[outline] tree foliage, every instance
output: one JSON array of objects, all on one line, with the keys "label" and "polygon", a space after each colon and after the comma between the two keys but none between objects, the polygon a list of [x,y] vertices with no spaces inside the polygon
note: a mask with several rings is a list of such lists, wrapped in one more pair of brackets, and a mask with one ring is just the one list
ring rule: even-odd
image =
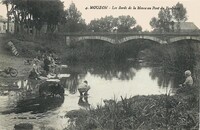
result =
[{"label": "tree foliage", "polygon": [[183,22],[187,20],[187,16],[186,15],[187,13],[186,8],[184,8],[183,4],[182,4],[178,2],[175,6],[172,7],[172,9],[168,8],[163,8],[159,11],[157,19],[156,17],[154,17],[152,18],[149,24],[150,24],[153,29],[161,32],[167,32],[174,31],[174,21],[178,22],[177,27],[177,28],[180,32],[180,22],[183,21]]},{"label": "tree foliage", "polygon": [[113,28],[117,26],[117,18],[115,18],[112,16],[107,16],[105,17],[103,19],[103,17],[99,19],[92,20],[88,26],[88,28],[90,31],[101,32],[111,32]]},{"label": "tree foliage", "polygon": [[131,29],[132,32],[142,32],[142,27],[139,25],[136,26]]},{"label": "tree foliage", "polygon": [[186,17],[187,12],[186,8],[183,6],[184,5],[178,2],[175,6],[173,6],[172,14],[173,14],[174,19],[178,22],[177,27],[177,28],[180,32],[181,27],[180,29],[180,22],[185,22],[187,19],[187,15]]},{"label": "tree foliage", "polygon": [[155,29],[159,28],[158,18],[154,17],[152,19],[151,17],[150,23],[149,23],[151,27]]},{"label": "tree foliage", "polygon": [[48,1],[40,0],[5,0],[3,1],[6,5],[7,2],[12,7],[9,12],[9,16],[10,15],[14,16],[14,19],[16,27],[15,30],[20,30],[21,33],[22,32],[24,31],[24,27],[29,28],[27,29],[28,31],[31,26],[32,28],[34,27],[38,30],[40,30],[43,25],[46,24],[47,25],[47,29],[50,33],[51,32],[55,31],[56,27],[62,18],[63,14],[64,7],[63,2],[62,2],[59,0]]},{"label": "tree foliage", "polygon": [[[102,16],[102,18],[93,20],[89,23],[88,28],[90,31],[101,32],[111,32],[114,30],[112,29],[117,29],[118,32],[129,32],[134,30],[131,30],[135,27],[136,21],[134,18],[129,15],[126,16],[124,15],[117,17],[116,18],[112,16],[107,16],[103,18]],[[139,26],[133,31],[137,31],[137,29],[142,30]]]},{"label": "tree foliage", "polygon": [[150,23],[151,27],[155,29],[156,30],[160,31],[161,32],[167,32],[171,31],[172,27],[171,28],[172,20],[172,16],[171,12],[169,8],[164,9],[163,7],[159,12],[158,14],[158,18],[154,17],[151,19]]},{"label": "tree foliage", "polygon": [[173,8],[172,13],[175,20],[179,22],[182,21],[186,21],[187,19],[187,15],[186,17],[187,12],[186,8],[183,6],[184,5],[178,2],[174,7],[173,5]]},{"label": "tree foliage", "polygon": [[66,10],[65,10],[64,14],[64,18],[62,22],[62,25],[60,29],[63,32],[80,32],[84,30],[86,30],[86,25],[85,20],[80,16],[82,15],[80,11],[78,11],[74,3],[71,3],[70,7]]},{"label": "tree foliage", "polygon": [[132,17],[129,15],[126,16],[124,15],[120,16],[118,18],[118,31],[121,32],[129,32],[131,29],[131,27],[135,26],[136,22],[136,20]]}]

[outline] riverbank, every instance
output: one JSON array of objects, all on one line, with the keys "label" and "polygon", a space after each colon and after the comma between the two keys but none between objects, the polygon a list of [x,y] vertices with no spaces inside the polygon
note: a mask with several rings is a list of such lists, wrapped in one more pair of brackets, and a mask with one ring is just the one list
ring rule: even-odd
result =
[{"label": "riverbank", "polygon": [[[18,70],[18,75],[16,78],[10,77],[10,76],[3,73],[1,73],[0,81],[5,84],[9,84],[18,79],[22,78],[27,78],[31,69],[32,69],[32,66],[28,64],[25,64],[25,60],[30,59],[32,59],[39,55],[41,56],[42,54],[46,52],[50,53],[54,52],[57,54],[61,55],[62,48],[62,39],[61,39],[56,36],[51,36],[49,35],[45,36],[35,37],[23,34],[19,35],[19,34],[14,35],[12,34],[0,34],[0,69],[4,69],[7,67],[12,67]],[[11,48],[7,43],[11,41],[13,43],[16,49],[19,54],[20,55],[16,56],[12,53],[12,49]]]},{"label": "riverbank", "polygon": [[99,106],[95,109],[85,110],[80,110],[68,112],[66,115],[66,117],[70,118],[70,125],[65,130],[75,130],[79,129],[84,130],[147,130],[151,129],[155,130],[174,129],[189,129],[198,130],[199,126],[199,108],[197,99],[193,95],[189,94],[190,95],[176,95],[172,96],[166,95],[160,95],[140,96],[136,96],[129,99],[121,99],[123,100],[118,102],[110,99],[105,106]]}]

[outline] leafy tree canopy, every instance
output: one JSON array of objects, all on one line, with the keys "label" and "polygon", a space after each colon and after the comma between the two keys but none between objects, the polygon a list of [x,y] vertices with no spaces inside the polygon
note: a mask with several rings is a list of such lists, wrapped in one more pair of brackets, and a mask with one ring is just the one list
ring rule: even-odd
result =
[{"label": "leafy tree canopy", "polygon": [[86,30],[86,25],[85,20],[80,16],[82,15],[80,11],[78,11],[74,3],[71,3],[70,7],[66,10],[64,12],[64,19],[62,20],[62,24],[63,24],[60,29],[61,31],[66,32],[80,32]]},{"label": "leafy tree canopy", "polygon": [[184,5],[178,2],[174,7],[173,5],[173,8],[172,13],[175,20],[179,22],[182,21],[186,21],[187,19],[187,14],[186,16],[187,12],[186,8],[183,6]]},{"label": "leafy tree canopy", "polygon": [[55,30],[55,26],[58,25],[58,24],[62,18],[64,9],[63,1],[62,3],[60,0],[44,1],[46,0],[4,0],[3,2],[4,4],[7,3],[12,7],[9,12],[11,13],[9,14],[14,16],[15,23],[17,24],[29,26],[35,26],[37,30],[41,29],[41,27],[45,22],[48,26],[48,30],[53,31]]},{"label": "leafy tree canopy", "polygon": [[156,17],[154,17],[152,18],[149,24],[150,24],[153,29],[157,31],[166,32],[174,31],[174,21],[178,22],[177,27],[177,28],[180,32],[180,22],[183,22],[187,20],[187,12],[186,8],[182,4],[178,2],[175,6],[172,7],[172,9],[168,8],[163,8],[159,11],[157,19]]},{"label": "leafy tree canopy", "polygon": [[139,31],[142,31],[141,26],[137,26],[137,29],[135,29],[133,31],[134,26],[135,28],[136,20],[134,18],[129,15],[126,16],[124,15],[117,17],[116,18],[112,16],[107,16],[103,18],[102,16],[102,18],[93,20],[89,23],[88,28],[90,31],[101,32],[110,32],[118,30],[116,31],[120,32],[123,32],[138,31],[139,28]]}]

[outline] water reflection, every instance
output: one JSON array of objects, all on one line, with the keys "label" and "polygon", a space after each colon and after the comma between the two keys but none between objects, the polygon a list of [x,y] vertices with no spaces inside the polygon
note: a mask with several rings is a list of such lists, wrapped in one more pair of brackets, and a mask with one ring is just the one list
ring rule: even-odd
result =
[{"label": "water reflection", "polygon": [[42,113],[60,106],[64,101],[64,97],[49,97],[43,98],[45,97],[39,97],[39,92],[38,94],[39,86],[40,84],[45,81],[29,80],[20,80],[13,83],[16,86],[14,90],[11,90],[11,87],[10,90],[8,92],[7,110],[6,111],[2,111],[2,114],[18,113],[22,113],[31,111],[31,113]]},{"label": "water reflection", "polygon": [[129,62],[119,63],[108,62],[106,63],[86,63],[74,64],[70,66],[71,68],[70,74],[71,73],[76,73],[81,74],[80,77],[81,78],[83,78],[88,72],[95,76],[97,76],[103,78],[107,80],[112,80],[113,78],[117,78],[121,80],[132,80],[134,78],[136,70],[138,70],[142,68],[136,63],[127,63]]},{"label": "water reflection", "polygon": [[88,96],[82,97],[84,96],[80,96],[78,101],[78,105],[83,106],[81,107],[89,108],[90,106],[89,102],[88,101]]},{"label": "water reflection", "polygon": [[[133,68],[129,68],[132,74],[133,72],[135,77],[131,80],[122,80],[122,79],[118,77],[114,77],[110,80],[101,76],[101,75],[90,73],[89,71],[85,74],[78,73],[72,74],[71,75],[66,81],[66,87],[69,93],[67,97],[65,97],[65,101],[63,105],[64,105],[69,109],[76,109],[80,107],[86,108],[91,107],[89,106],[95,107],[99,104],[103,103],[102,101],[105,99],[120,99],[120,96],[125,97],[131,97],[137,95],[161,94],[163,94],[166,92],[165,88],[159,88],[161,87],[157,84],[158,80],[159,79],[152,80],[151,76],[149,75],[152,69],[148,68],[143,68],[139,70],[137,70]],[[88,93],[89,93],[89,97],[80,97],[78,91],[77,93],[77,88],[78,84],[82,82],[83,80],[87,80],[91,88]],[[121,73],[117,74],[120,75]]]},{"label": "water reflection", "polygon": [[89,74],[90,74],[95,77],[99,77],[109,81],[116,78],[123,81],[124,80],[133,80],[134,77],[136,73],[136,71],[140,69],[138,66],[134,68],[132,67],[137,65],[135,64],[112,64],[114,63],[108,64],[92,64],[86,64],[82,63],[80,64],[72,65],[70,66],[70,70],[68,70],[70,73],[71,74],[69,78],[67,79],[65,84],[71,94],[75,94],[77,92],[77,88],[78,84],[82,82],[87,76]]},{"label": "water reflection", "polygon": [[[37,94],[37,87],[38,89],[37,85],[38,81],[36,82],[37,81],[27,80],[22,79],[18,81],[14,81],[14,82],[9,84],[4,87],[1,87],[1,92],[0,96],[5,96],[7,99],[7,103],[6,107],[8,108],[12,108],[15,107],[19,100],[20,102],[20,100],[29,99],[35,97]],[[1,108],[0,110],[1,112]]]},{"label": "water reflection", "polygon": [[170,87],[172,87],[171,85],[174,84],[174,77],[176,73],[171,72],[168,70],[163,69],[163,67],[154,67],[153,69],[152,67],[150,74],[149,74],[153,80],[158,79],[157,82],[160,87],[168,87],[170,84]]},{"label": "water reflection", "polygon": [[[111,99],[121,97],[119,96],[128,97],[138,95],[161,94],[165,94],[167,90],[172,89],[177,86],[184,81],[184,72],[187,67],[177,68],[181,65],[176,65],[180,62],[176,62],[173,66],[168,64],[163,65],[165,66],[149,67],[145,67],[137,66],[137,64],[105,64],[101,65],[89,64],[73,65],[70,70],[71,76],[66,81],[66,86],[68,89],[70,94],[78,96],[77,89],[78,84],[84,80],[87,80],[92,88],[89,92],[90,96],[89,99],[92,106],[98,105],[99,103],[101,104],[103,99]],[[78,104],[84,103],[84,98],[80,98]]]},{"label": "water reflection", "polygon": [[59,107],[63,103],[64,99],[65,98],[50,98],[50,97],[45,99],[45,98],[36,97],[36,98],[31,99],[27,99],[18,101],[16,105],[13,109],[4,111],[3,110],[2,114],[19,113],[31,112],[32,114],[41,113],[47,112],[49,110]]},{"label": "water reflection", "polygon": [[74,72],[75,73],[71,73],[70,77],[66,79],[65,87],[68,89],[69,93],[73,94],[77,92],[77,87],[79,83],[79,74]]},{"label": "water reflection", "polygon": [[14,83],[7,85],[10,86],[5,88],[1,91],[7,91],[7,95],[0,95],[0,129],[13,129],[15,125],[15,124],[24,123],[29,123],[34,124],[34,130],[46,129],[49,128],[64,129],[67,124],[67,119],[63,118],[66,112],[66,110],[61,107],[65,100],[65,96],[61,97],[60,96],[56,97],[49,97],[43,98],[45,97],[39,97],[39,92],[38,94],[39,87],[38,87],[43,81],[20,79],[22,80],[15,81]]}]

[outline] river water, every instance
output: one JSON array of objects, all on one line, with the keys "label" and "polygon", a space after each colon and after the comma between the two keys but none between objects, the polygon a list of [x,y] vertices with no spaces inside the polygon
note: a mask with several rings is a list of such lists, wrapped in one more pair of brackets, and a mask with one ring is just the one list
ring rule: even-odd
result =
[{"label": "river water", "polygon": [[[98,105],[104,105],[103,100],[108,99],[114,99],[120,102],[121,96],[128,98],[137,95],[141,95],[164,94],[170,90],[170,88],[173,88],[172,84],[173,80],[166,79],[156,77],[156,73],[161,72],[156,70],[161,70],[153,68],[141,66],[139,65],[135,66],[127,65],[119,66],[115,65],[107,66],[99,66],[92,65],[90,66],[82,64],[80,65],[74,65],[62,72],[70,74],[70,76],[66,78],[60,79],[65,88],[65,94],[64,99],[60,98],[54,98],[42,100],[38,97],[38,88],[37,84],[41,82],[37,80],[28,80],[24,78],[15,81],[14,83],[16,87],[9,89],[1,89],[0,104],[0,130],[12,130],[16,124],[23,123],[29,123],[33,124],[35,130],[46,130],[44,129],[61,130],[67,126],[68,120],[65,116],[66,113],[71,110],[86,109],[90,107],[94,107],[94,108]],[[79,83],[83,82],[83,80],[87,80],[91,88],[89,91],[89,96],[84,98],[79,96],[77,89]],[[166,86],[165,81],[169,81]],[[172,75],[170,78],[174,79]],[[171,74],[175,76],[175,74]]]}]

